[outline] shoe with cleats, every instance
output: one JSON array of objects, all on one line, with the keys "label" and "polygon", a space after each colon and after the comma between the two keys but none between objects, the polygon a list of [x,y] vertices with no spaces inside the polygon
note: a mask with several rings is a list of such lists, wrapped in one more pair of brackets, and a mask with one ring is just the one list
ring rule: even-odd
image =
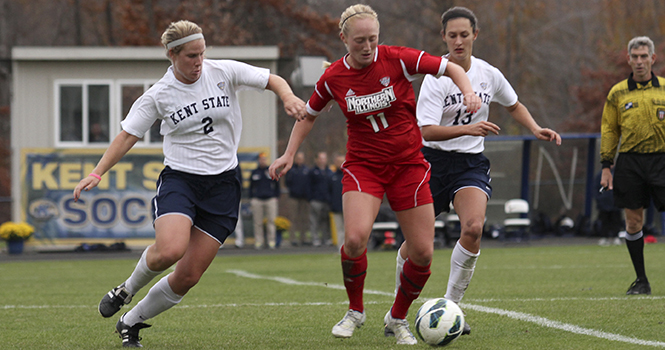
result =
[{"label": "shoe with cleats", "polygon": [[463,330],[461,335],[470,335],[471,331],[471,327],[465,320]]},{"label": "shoe with cleats", "polygon": [[98,308],[99,312],[103,317],[108,318],[112,316],[118,312],[123,306],[130,303],[132,299],[133,295],[131,295],[125,287],[125,284],[123,283],[106,294],[102,299],[99,304]]},{"label": "shoe with cleats", "polygon": [[348,310],[346,314],[342,320],[335,325],[332,329],[332,333],[334,337],[341,338],[350,338],[356,328],[360,328],[364,323],[366,319],[365,313],[354,310]]},{"label": "shoe with cleats", "polygon": [[651,293],[651,288],[649,282],[646,280],[640,280],[638,277],[631,285],[626,293],[626,295],[638,295],[643,294],[650,295]]},{"label": "shoe with cleats", "polygon": [[416,339],[410,330],[408,321],[405,319],[399,319],[393,318],[391,314],[391,310],[389,310],[384,318],[384,335],[387,337],[391,336],[395,336],[397,344],[413,345],[418,343]]},{"label": "shoe with cleats", "polygon": [[139,330],[150,327],[152,326],[144,323],[138,323],[132,326],[126,325],[123,321],[123,317],[121,317],[116,325],[116,332],[119,333],[120,337],[122,340],[123,347],[143,347],[140,342],[142,339],[139,335]]}]

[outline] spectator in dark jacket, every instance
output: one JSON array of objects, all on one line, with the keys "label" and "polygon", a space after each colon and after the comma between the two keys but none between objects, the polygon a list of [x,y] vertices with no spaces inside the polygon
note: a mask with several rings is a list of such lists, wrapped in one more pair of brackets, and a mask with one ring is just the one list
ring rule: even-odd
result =
[{"label": "spectator in dark jacket", "polygon": [[251,174],[249,192],[253,217],[253,221],[255,241],[255,249],[261,249],[264,244],[264,217],[266,220],[266,230],[269,248],[274,249],[276,245],[276,234],[275,219],[277,215],[277,205],[280,192],[279,183],[271,179],[268,170],[269,162],[265,153],[260,153],[258,159],[258,166]]},{"label": "spectator in dark jacket", "polygon": [[323,242],[327,244],[331,244],[330,235],[329,215],[330,191],[330,180],[332,172],[328,167],[327,152],[318,152],[315,162],[315,167],[309,172],[310,194],[310,230],[312,237],[313,246],[320,246]]},{"label": "spectator in dark jacket", "polygon": [[331,177],[331,184],[330,209],[332,213],[337,240],[337,245],[340,250],[344,242],[344,225],[342,205],[342,191],[343,187],[342,185],[343,171],[342,166],[345,160],[344,155],[336,155],[334,158],[334,165],[336,170]]},{"label": "spectator in dark jacket", "polygon": [[288,189],[289,193],[290,215],[292,219],[292,224],[290,232],[291,246],[303,245],[305,242],[305,236],[308,228],[309,204],[309,173],[310,169],[304,164],[305,156],[303,152],[297,152],[295,157],[293,166],[287,173],[285,177],[286,185]]}]

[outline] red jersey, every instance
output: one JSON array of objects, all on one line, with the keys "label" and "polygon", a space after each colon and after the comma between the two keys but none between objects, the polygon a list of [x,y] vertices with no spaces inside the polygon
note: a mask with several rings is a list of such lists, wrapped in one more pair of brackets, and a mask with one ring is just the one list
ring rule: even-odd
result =
[{"label": "red jersey", "polygon": [[416,101],[411,82],[416,79],[416,74],[425,74],[442,75],[445,71],[447,60],[412,48],[378,45],[373,63],[361,69],[354,69],[346,61],[346,56],[333,63],[322,75],[316,85],[315,90],[307,104],[308,113],[315,116],[320,114],[330,100],[335,100],[340,106],[347,120],[347,129],[348,135],[346,161],[350,162],[355,161],[364,161],[376,163],[412,163],[420,161],[423,157],[421,153],[422,139],[415,113]]}]

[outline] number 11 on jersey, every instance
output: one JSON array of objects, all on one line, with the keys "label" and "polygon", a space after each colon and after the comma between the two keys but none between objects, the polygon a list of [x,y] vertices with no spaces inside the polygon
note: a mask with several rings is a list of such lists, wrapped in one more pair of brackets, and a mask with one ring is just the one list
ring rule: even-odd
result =
[{"label": "number 11 on jersey", "polygon": [[[366,117],[370,122],[372,126],[375,133],[379,132],[380,130],[379,126],[374,115],[370,115]],[[383,127],[383,129],[385,129],[389,126],[386,119],[384,113],[380,113],[376,115],[379,119],[380,120]]]}]

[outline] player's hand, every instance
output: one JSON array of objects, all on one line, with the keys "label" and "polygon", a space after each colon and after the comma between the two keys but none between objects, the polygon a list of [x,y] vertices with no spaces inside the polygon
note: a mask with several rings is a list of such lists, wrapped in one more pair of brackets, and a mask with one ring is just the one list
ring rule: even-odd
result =
[{"label": "player's hand", "polygon": [[494,123],[487,121],[480,121],[480,122],[467,125],[466,126],[465,134],[472,136],[479,136],[486,137],[490,132],[499,135],[500,127]]},{"label": "player's hand", "polygon": [[611,168],[603,168],[601,174],[601,179],[600,183],[601,187],[607,190],[612,190],[613,188],[613,176],[611,170]]},{"label": "player's hand", "polygon": [[288,115],[299,121],[303,120],[306,116],[306,106],[305,102],[294,94],[288,94],[283,100],[285,110]]},{"label": "player's hand", "polygon": [[481,99],[474,93],[468,93],[466,94],[465,94],[463,99],[463,103],[466,107],[466,111],[471,113],[475,113],[481,106]]},{"label": "player's hand", "polygon": [[271,164],[269,168],[269,172],[271,179],[276,181],[280,179],[284,175],[285,175],[292,166],[293,162],[293,157],[287,156],[288,155],[283,155],[278,158]]},{"label": "player's hand", "polygon": [[548,141],[555,141],[558,146],[561,145],[561,136],[556,132],[548,128],[542,128],[533,133],[538,139]]},{"label": "player's hand", "polygon": [[99,184],[100,180],[92,176],[88,176],[84,178],[83,178],[75,188],[73,192],[74,201],[76,202],[80,198],[80,194],[82,190],[88,191],[95,187]]}]

